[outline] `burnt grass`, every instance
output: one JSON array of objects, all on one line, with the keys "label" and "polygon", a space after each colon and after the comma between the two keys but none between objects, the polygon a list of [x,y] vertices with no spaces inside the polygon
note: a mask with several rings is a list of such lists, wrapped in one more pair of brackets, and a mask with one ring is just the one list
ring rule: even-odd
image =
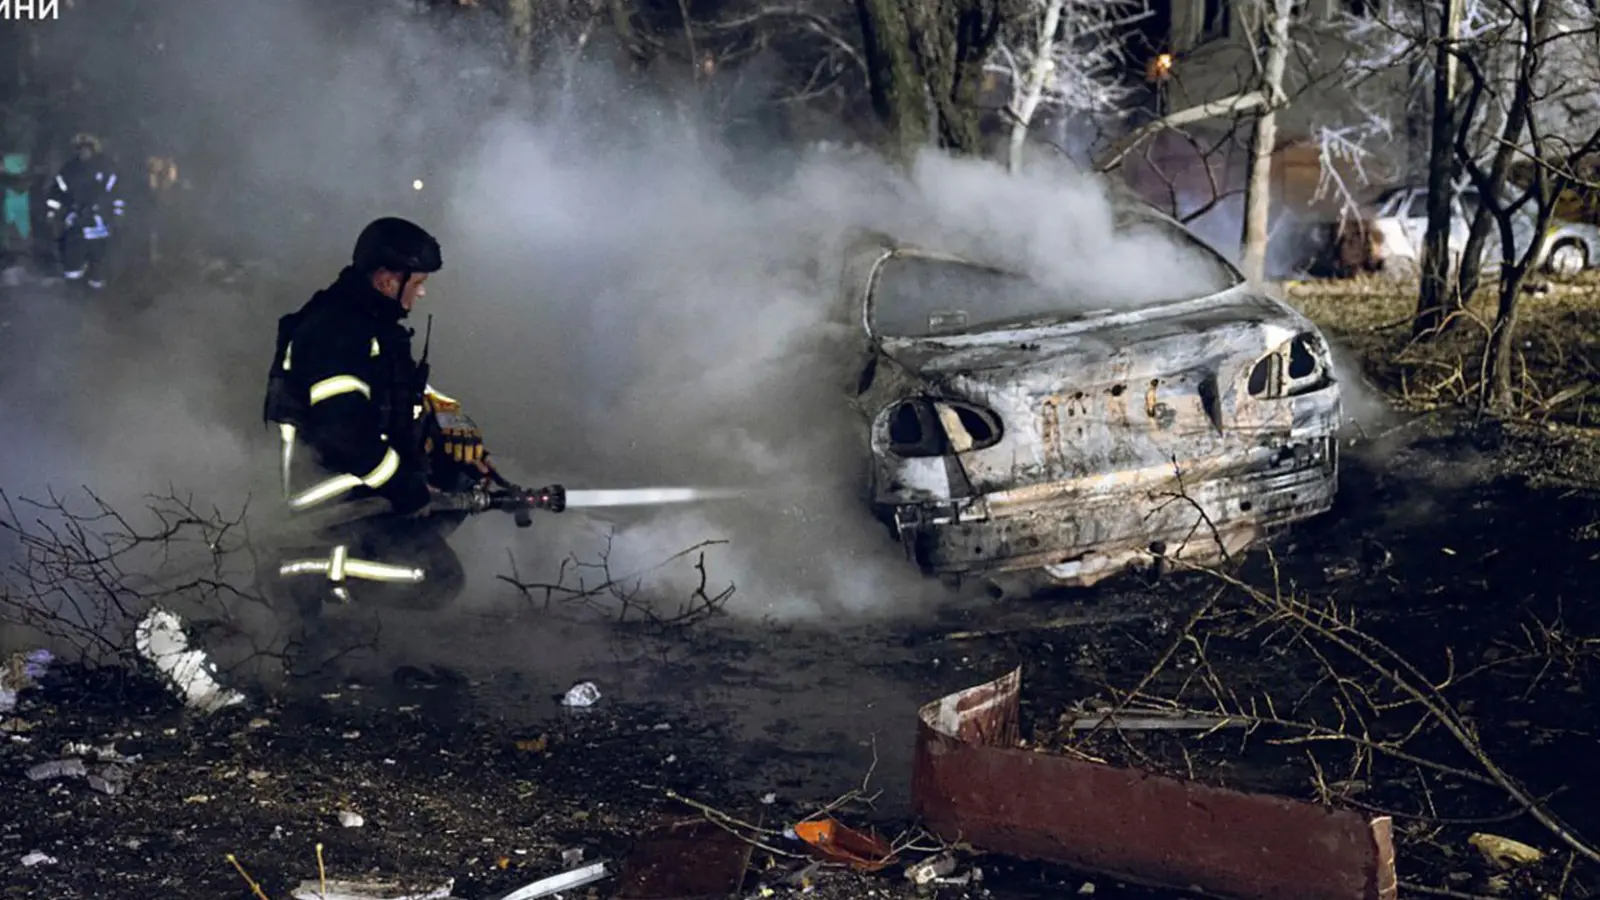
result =
[{"label": "burnt grass", "polygon": [[[766,828],[780,828],[827,806],[864,768],[861,737],[872,731],[910,745],[916,722],[866,721],[833,743],[802,726],[806,704],[796,703],[794,726],[754,739],[725,720],[675,702],[602,702],[590,711],[516,720],[450,713],[452,692],[472,690],[449,677],[334,687],[287,696],[253,696],[251,704],[207,717],[191,714],[143,671],[57,665],[0,729],[0,898],[252,897],[250,888],[225,857],[231,853],[273,900],[318,875],[314,846],[321,842],[330,878],[455,879],[454,897],[481,900],[567,869],[560,852],[573,847],[617,870],[649,826],[698,814],[668,795],[673,791]],[[1489,754],[1581,835],[1600,841],[1600,810],[1589,787],[1600,719],[1600,614],[1593,585],[1600,563],[1600,438],[1573,428],[1472,423],[1448,408],[1356,432],[1347,441],[1337,508],[1280,536],[1228,570],[1246,584],[1332,603],[1438,683],[1457,675],[1440,693],[1469,719]],[[1328,723],[1335,713],[1324,665],[1282,634],[1252,624],[1249,602],[1209,573],[1134,573],[1089,591],[930,610],[918,619],[827,630],[715,623],[651,640],[680,644],[679,662],[663,664],[661,676],[712,679],[741,667],[806,665],[833,672],[813,692],[848,691],[855,676],[889,681],[928,701],[1023,666],[1024,735],[1046,746],[1067,743],[1062,718],[1085,700],[1111,700],[1138,682],[1173,645],[1200,603],[1218,597],[1195,631],[1204,651],[1182,645],[1145,693],[1206,705],[1196,673],[1210,673],[1238,699],[1270,695],[1302,719]],[[1570,860],[1560,842],[1497,788],[1378,756],[1370,767],[1350,771],[1348,745],[1312,748],[1339,805],[1394,813],[1402,881],[1465,895],[1590,897],[1600,893],[1600,867]],[[1235,787],[1318,798],[1306,747],[1272,745],[1289,731],[1262,727],[1246,739],[1237,731],[1097,735],[1086,748],[1112,761]],[[878,874],[815,869],[806,885],[788,880],[806,862],[756,849],[739,896],[921,897],[901,874],[918,851]],[[1153,895],[1057,867],[969,854],[986,876],[978,886],[939,888],[938,897],[1061,897],[1094,883],[1096,897]],[[138,754],[122,794],[103,795],[81,778],[28,781],[27,767],[61,757],[68,743]],[[893,836],[912,830],[902,748],[877,771],[891,796],[838,809],[843,821]],[[1501,881],[1466,840],[1474,831],[1505,835],[1547,851],[1546,859]],[[1407,752],[1454,768],[1481,771],[1443,730],[1430,725],[1405,742]],[[1390,738],[1419,721],[1414,708],[1375,718],[1372,733]],[[1132,621],[1058,628],[1055,620],[1136,613]],[[615,897],[621,881],[614,876],[565,896]],[[1340,674],[1378,684],[1351,658],[1329,658]],[[24,869],[21,857],[37,850],[56,860]],[[362,827],[342,827],[340,811],[359,813]],[[833,768],[829,788],[808,775]],[[802,848],[775,836],[771,843],[790,853]]]}]

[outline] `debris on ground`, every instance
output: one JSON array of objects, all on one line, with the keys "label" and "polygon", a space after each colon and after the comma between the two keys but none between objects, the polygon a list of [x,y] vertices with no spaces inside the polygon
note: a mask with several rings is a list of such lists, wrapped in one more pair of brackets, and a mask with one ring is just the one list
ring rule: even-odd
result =
[{"label": "debris on ground", "polygon": [[[14,776],[85,741],[98,746],[107,736],[141,758],[124,799],[109,802],[71,778],[12,790],[0,837],[13,851],[9,884],[23,895],[74,900],[246,895],[216,861],[227,851],[249,851],[269,897],[282,898],[309,873],[306,847],[323,840],[362,871],[427,879],[455,876],[458,898],[492,900],[593,859],[625,860],[618,883],[569,890],[567,897],[682,898],[665,879],[630,877],[677,790],[735,810],[754,826],[723,838],[746,883],[712,896],[818,900],[1103,897],[1148,898],[1106,875],[1017,861],[987,834],[924,840],[899,804],[821,804],[868,765],[867,747],[891,702],[946,695],[1026,663],[1028,750],[973,739],[932,744],[919,733],[918,768],[935,749],[953,766],[977,749],[1017,749],[1042,774],[1071,746],[1085,746],[1111,761],[1087,764],[1116,775],[1142,753],[1154,759],[1152,785],[1184,784],[1182,750],[1192,750],[1198,777],[1255,797],[1254,768],[1215,769],[1274,742],[1257,730],[1127,729],[1130,715],[1158,715],[1117,693],[1190,702],[1173,685],[1211,677],[1201,652],[1222,663],[1226,688],[1288,703],[1301,695],[1295,663],[1253,634],[1242,640],[1259,664],[1240,672],[1213,641],[1181,643],[1165,683],[1140,680],[1164,647],[1178,643],[1187,609],[1210,594],[1211,579],[1173,571],[1159,583],[1100,589],[1093,602],[1110,617],[1124,607],[1159,613],[1146,624],[1094,622],[1031,629],[986,611],[941,612],[937,623],[773,635],[732,624],[661,652],[674,667],[693,657],[689,689],[740,684],[727,707],[623,701],[650,691],[617,689],[590,715],[549,715],[544,701],[559,700],[568,676],[527,689],[525,680],[448,687],[419,711],[412,685],[315,684],[257,718],[188,715],[178,696],[137,673],[87,673],[62,664],[37,695],[26,695],[26,740],[0,740],[0,765]],[[1480,483],[1475,456],[1436,465],[1472,487],[1445,491],[1415,480],[1419,450],[1392,479],[1348,458],[1341,469],[1352,512],[1297,532],[1272,562],[1298,591],[1331,591],[1369,627],[1377,619],[1404,636],[1390,645],[1446,678],[1446,660],[1477,671],[1448,687],[1464,718],[1536,797],[1556,797],[1574,830],[1600,834],[1559,753],[1569,744],[1592,756],[1594,607],[1571,601],[1588,595],[1597,548],[1592,500],[1530,490],[1521,482]],[[1346,821],[1355,801],[1392,810],[1406,879],[1436,890],[1517,896],[1596,897],[1594,870],[1579,858],[1569,886],[1554,845],[1539,865],[1504,871],[1468,846],[1469,822],[1493,822],[1536,844],[1541,833],[1494,789],[1461,790],[1447,775],[1415,780],[1398,802],[1384,776],[1330,765],[1323,785],[1338,794],[1317,809],[1322,820]],[[813,855],[781,832],[817,809],[858,828],[890,834],[903,863],[872,875]],[[1017,855],[1045,858],[1102,850],[1095,829],[1117,833],[1130,784],[1120,783],[1107,802],[1056,803],[1045,823],[1087,833],[1084,846],[1046,842],[1036,830]],[[1010,816],[993,770],[974,764],[951,796]],[[722,869],[721,818],[679,844],[705,853],[701,869]],[[789,707],[770,733],[744,732],[751,694]],[[1150,845],[1173,847],[1187,819],[1148,815]],[[1194,792],[1218,817],[1198,846],[1236,826],[1231,807]],[[812,662],[830,666],[841,689],[804,695]],[[1540,690],[1496,680],[1515,665],[1538,671]],[[380,828],[339,829],[337,810],[358,809]],[[952,838],[959,854],[985,852],[982,870],[942,860]],[[1288,767],[1286,797],[1312,794],[1304,769]],[[16,867],[25,850],[58,856],[69,864]],[[1519,627],[1549,647],[1536,653],[1511,642]],[[938,638],[958,627],[974,634],[955,652]],[[1293,897],[1321,896],[1310,868]],[[953,719],[978,718],[972,703],[951,701]],[[1046,601],[1046,623],[1064,618],[1066,601]],[[909,761],[892,750],[883,763],[900,777]],[[1335,587],[1325,573],[1330,560],[1348,561]],[[1069,724],[1111,717],[1094,736]],[[1238,829],[1236,845],[1257,841],[1250,829]],[[776,687],[745,685],[777,672]],[[1480,622],[1482,641],[1458,636]],[[1231,627],[1241,615],[1231,607],[1220,614]],[[1420,816],[1460,816],[1439,826]],[[86,772],[99,754],[81,751]]]},{"label": "debris on ground", "polygon": [[182,620],[174,614],[154,606],[136,628],[135,637],[137,651],[166,678],[174,691],[191,707],[203,713],[209,713],[245,702],[245,697],[238,692],[224,688],[217,679],[215,665],[202,650],[189,648],[189,640],[183,629]]},{"label": "debris on ground", "polygon": [[329,880],[324,883],[320,879],[303,881],[291,894],[292,900],[450,900],[454,886],[454,879],[448,879],[423,887],[388,881],[343,881]]},{"label": "debris on ground", "polygon": [[861,871],[878,871],[894,863],[897,858],[891,845],[880,837],[852,829],[831,818],[796,823],[793,829],[795,836],[808,845],[821,857],[830,861],[847,864]]},{"label": "debris on ground", "polygon": [[1391,900],[1397,884],[1390,820],[1271,795],[1246,793],[1100,762],[1024,749],[1020,737],[1021,668],[1002,677],[933,701],[921,709],[913,774],[913,804],[935,835],[992,852],[1054,862],[1172,888],[1240,898],[1300,897],[1304,900]]},{"label": "debris on ground", "polygon": [[49,761],[37,764],[29,768],[26,773],[28,779],[34,781],[51,780],[63,778],[86,777],[88,773],[87,768],[81,759],[72,758]]},{"label": "debris on ground", "polygon": [[574,685],[562,698],[562,705],[571,708],[587,708],[593,706],[601,697],[601,692],[593,682],[585,682]]},{"label": "debris on ground", "polygon": [[22,867],[31,868],[38,865],[49,865],[57,863],[57,859],[37,851],[34,851],[24,856],[21,860]]},{"label": "debris on ground", "polygon": [[539,880],[493,900],[538,900],[549,897],[593,883],[607,877],[609,873],[604,862],[599,862]]},{"label": "debris on ground", "polygon": [[1474,833],[1468,838],[1468,843],[1479,851],[1489,863],[1502,870],[1507,870],[1522,866],[1537,864],[1545,857],[1542,851],[1521,842],[1489,833]]},{"label": "debris on ground", "polygon": [[954,855],[946,852],[907,867],[905,874],[907,879],[919,886],[923,886],[935,883],[952,875],[956,869],[957,861]]},{"label": "debris on ground", "polygon": [[[134,760],[112,753],[108,755],[115,761],[92,772],[81,758],[73,757],[47,761],[33,765],[24,773],[30,781],[41,781],[71,778],[86,778],[90,788],[106,795],[117,795],[123,792],[130,778],[130,771],[120,763]],[[85,746],[68,745],[67,752],[86,751],[90,749]],[[100,754],[103,760],[107,754]]]}]

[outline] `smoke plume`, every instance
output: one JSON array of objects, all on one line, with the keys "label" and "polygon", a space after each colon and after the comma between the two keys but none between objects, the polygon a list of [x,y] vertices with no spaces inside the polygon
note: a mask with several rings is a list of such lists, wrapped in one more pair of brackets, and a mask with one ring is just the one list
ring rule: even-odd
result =
[{"label": "smoke plume", "polygon": [[[8,379],[3,398],[13,413],[39,423],[4,472],[7,482],[82,482],[123,500],[173,484],[219,503],[273,502],[273,435],[259,425],[259,401],[276,319],[334,276],[362,222],[383,214],[412,216],[441,237],[446,265],[412,318],[420,341],[429,314],[435,385],[467,405],[509,478],[587,488],[675,485],[745,489],[745,498],[641,512],[571,511],[522,533],[496,517],[469,522],[453,540],[472,573],[475,602],[486,602],[511,550],[523,577],[548,576],[565,555],[593,558],[611,533],[610,567],[621,576],[707,539],[711,581],[738,585],[731,611],[744,615],[806,618],[909,610],[941,596],[865,511],[862,424],[847,395],[862,362],[858,314],[838,292],[838,263],[853,231],[866,228],[1092,289],[1096,307],[1192,291],[1196,276],[1162,235],[1114,233],[1111,201],[1093,178],[1045,163],[1014,179],[992,164],[927,155],[905,174],[864,153],[780,146],[729,148],[677,100],[629,85],[600,53],[529,95],[495,81],[497,54],[404,16],[291,3],[226,8],[156,5],[137,43],[149,66],[129,66],[126,45],[110,53],[119,65],[86,75],[93,113],[128,166],[156,149],[179,155],[194,188],[182,197],[189,257],[223,254],[266,262],[233,287],[176,282],[138,312],[111,296],[67,312],[44,296],[28,298],[34,371]],[[694,575],[687,561],[646,578],[645,589],[679,593]],[[84,35],[56,65],[98,58]]]}]

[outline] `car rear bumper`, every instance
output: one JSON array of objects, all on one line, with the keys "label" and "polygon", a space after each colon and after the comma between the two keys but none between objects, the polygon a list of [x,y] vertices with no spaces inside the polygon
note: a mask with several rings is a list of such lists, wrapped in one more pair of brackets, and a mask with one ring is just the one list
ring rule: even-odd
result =
[{"label": "car rear bumper", "polygon": [[1068,484],[1039,486],[1039,494],[1050,498],[1023,505],[1007,504],[1003,514],[993,514],[982,500],[963,509],[905,505],[894,512],[897,528],[908,553],[927,574],[983,577],[1040,569],[1050,581],[1064,585],[1087,585],[1122,570],[1163,557],[1205,562],[1239,551],[1272,528],[1315,516],[1332,508],[1337,488],[1337,441],[1331,436],[1322,436],[1277,449],[1266,461],[1220,471],[1208,477],[1174,478],[1159,487],[1081,496]]}]

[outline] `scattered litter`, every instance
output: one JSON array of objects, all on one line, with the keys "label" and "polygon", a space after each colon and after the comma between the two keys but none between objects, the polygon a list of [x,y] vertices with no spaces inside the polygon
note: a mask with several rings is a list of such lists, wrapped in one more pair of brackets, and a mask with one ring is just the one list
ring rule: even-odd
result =
[{"label": "scattered litter", "polygon": [[905,873],[907,878],[919,887],[934,885],[963,885],[983,881],[982,869],[974,867],[959,875],[955,875],[957,860],[953,853],[947,852],[907,867]]},{"label": "scattered litter", "polygon": [[113,796],[121,794],[126,788],[130,775],[127,769],[117,764],[113,764],[106,767],[96,774],[90,774],[87,779],[90,788],[106,795]]},{"label": "scattered litter", "polygon": [[139,653],[156,667],[169,681],[171,686],[189,706],[205,714],[245,702],[242,694],[222,687],[215,677],[214,665],[200,649],[191,650],[181,619],[174,614],[154,606],[136,629],[135,645]]},{"label": "scattered litter", "polygon": [[591,706],[601,698],[601,692],[593,682],[585,682],[574,685],[565,695],[562,701],[563,706],[571,708],[586,708]]},{"label": "scattered litter", "polygon": [[47,650],[40,649],[24,653],[20,652],[12,655],[0,670],[0,712],[11,712],[16,708],[20,693],[36,684],[38,680],[42,679],[49,664],[55,657]]},{"label": "scattered litter", "polygon": [[822,862],[813,862],[790,874],[785,878],[785,882],[790,886],[799,888],[803,891],[809,891],[812,886],[814,877],[822,869]]},{"label": "scattered litter", "polygon": [[53,864],[57,863],[57,859],[40,852],[35,851],[28,854],[22,858],[21,863],[24,867],[29,868],[43,864]]},{"label": "scattered litter", "polygon": [[[118,795],[125,790],[130,774],[123,764],[137,761],[139,757],[129,757],[119,754],[111,744],[101,748],[95,748],[87,744],[69,744],[62,749],[71,757],[36,764],[28,769],[26,774],[29,779],[35,781],[87,777],[89,788],[108,795]],[[101,760],[112,760],[111,764],[91,773],[81,756],[94,756]]]},{"label": "scattered litter", "polygon": [[953,855],[946,853],[928,859],[906,868],[906,878],[919,886],[928,885],[939,879],[945,878],[953,874],[956,866],[956,861]]},{"label": "scattered litter", "polygon": [[598,862],[585,867],[542,879],[497,898],[497,900],[536,900],[584,886],[607,877],[608,873],[605,863]]},{"label": "scattered litter", "polygon": [[26,774],[30,780],[36,781],[63,778],[87,776],[88,772],[84,762],[80,759],[73,758],[58,760],[36,764],[28,769]]},{"label": "scattered litter", "polygon": [[976,866],[959,875],[934,879],[933,883],[942,886],[959,886],[982,882],[983,878],[983,871]]},{"label": "scattered litter", "polygon": [[1085,882],[1080,887],[1077,894],[1086,896],[1093,895],[1096,891],[1096,885],[1092,882]]},{"label": "scattered litter", "polygon": [[396,882],[372,881],[327,881],[325,894],[319,881],[303,881],[291,894],[292,900],[449,900],[454,886],[454,878],[449,878],[419,890],[417,885],[406,885]]},{"label": "scattered litter", "polygon": [[1543,857],[1542,851],[1523,843],[1493,834],[1485,833],[1474,833],[1468,837],[1468,843],[1479,851],[1489,863],[1501,869],[1510,869],[1519,866],[1537,864]]},{"label": "scattered litter", "polygon": [[891,846],[879,837],[853,830],[830,818],[798,823],[793,828],[796,838],[811,846],[819,855],[831,861],[846,863],[861,871],[877,871],[895,862],[895,855]]},{"label": "scattered litter", "polygon": [[341,810],[338,814],[338,819],[341,825],[347,828],[356,828],[363,827],[365,823],[363,817],[356,813],[346,810]]},{"label": "scattered litter", "polygon": [[93,757],[102,762],[123,763],[134,763],[140,760],[141,756],[127,756],[118,752],[113,744],[108,744],[102,747],[95,747],[86,743],[69,743],[63,746],[62,756],[87,757]]},{"label": "scattered litter", "polygon": [[775,803],[777,799],[777,794],[774,792],[769,792],[760,797],[760,802],[764,805],[771,805]]},{"label": "scattered litter", "polygon": [[563,865],[571,867],[575,867],[582,863],[584,854],[583,848],[572,848],[561,851]]},{"label": "scattered litter", "polygon": [[691,898],[726,898],[737,892],[744,881],[752,850],[751,844],[707,819],[695,818],[659,826],[643,835],[623,864],[619,900],[680,900]]}]

